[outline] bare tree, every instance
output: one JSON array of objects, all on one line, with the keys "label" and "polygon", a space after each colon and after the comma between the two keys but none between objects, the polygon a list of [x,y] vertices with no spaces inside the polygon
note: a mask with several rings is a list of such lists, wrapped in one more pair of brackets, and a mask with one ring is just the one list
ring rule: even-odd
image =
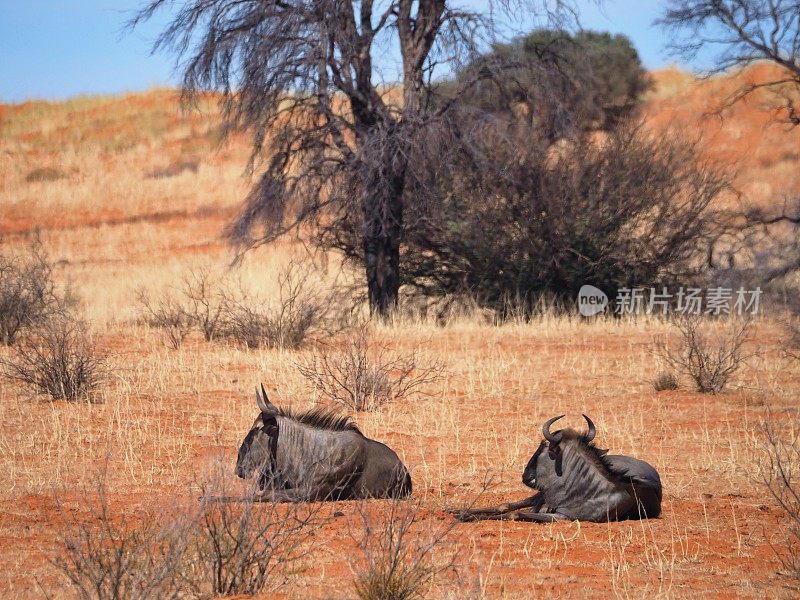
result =
[{"label": "bare tree", "polygon": [[710,73],[718,73],[734,67],[742,67],[761,60],[769,61],[779,67],[775,75],[760,81],[745,84],[721,100],[720,110],[730,107],[758,90],[763,89],[774,93],[776,101],[773,105],[776,118],[792,127],[800,125],[800,0],[671,0],[663,16],[658,22],[676,34],[683,32],[683,37],[676,36],[670,47],[674,52],[690,59],[695,57],[701,49],[720,48]]},{"label": "bare tree", "polygon": [[[253,140],[250,169],[264,168],[241,213],[230,229],[232,239],[246,248],[269,242],[306,224],[334,231],[342,216],[358,214],[357,226],[371,310],[385,317],[396,307],[400,282],[400,247],[403,230],[404,190],[415,174],[410,167],[409,153],[416,144],[424,143],[426,128],[447,113],[453,102],[432,102],[434,75],[473,56],[495,35],[495,17],[518,10],[538,13],[562,24],[575,17],[570,0],[499,0],[487,2],[483,10],[466,10],[447,0],[360,0],[184,0],[153,48],[177,54],[186,98],[205,90],[221,90],[226,131],[249,130]],[[390,54],[389,47],[398,48],[400,64],[399,88],[381,86],[379,56]],[[175,3],[169,0],[150,0],[131,22],[132,28]]]}]

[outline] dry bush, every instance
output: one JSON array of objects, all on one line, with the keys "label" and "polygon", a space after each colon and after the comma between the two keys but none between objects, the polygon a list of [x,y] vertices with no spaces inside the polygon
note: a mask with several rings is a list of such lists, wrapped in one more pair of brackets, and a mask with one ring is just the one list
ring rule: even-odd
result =
[{"label": "dry bush", "polygon": [[64,315],[52,318],[15,344],[11,358],[0,358],[0,366],[6,378],[26,385],[36,393],[48,394],[53,400],[65,399],[70,401],[91,400],[106,374],[106,356],[96,349],[89,333],[87,324]]},{"label": "dry bush", "polygon": [[680,342],[677,347],[660,343],[657,352],[660,358],[672,369],[688,376],[695,384],[697,391],[704,393],[720,393],[748,356],[742,351],[750,330],[750,321],[746,319],[739,320],[732,318],[728,320],[725,331],[710,332],[711,322],[700,315],[683,315],[672,322],[680,335]]},{"label": "dry bush", "polygon": [[146,600],[174,599],[187,597],[182,588],[181,568],[186,548],[184,533],[188,527],[187,522],[175,521],[164,527],[155,519],[133,524],[126,517],[127,511],[111,512],[106,494],[105,485],[101,480],[97,487],[96,506],[92,506],[91,519],[81,522],[73,519],[64,524],[67,532],[60,540],[61,552],[50,561],[69,580],[77,597],[83,600]]},{"label": "dry bush", "polygon": [[197,174],[199,167],[199,160],[182,160],[180,161],[174,162],[167,167],[154,169],[146,174],[146,177],[152,179],[160,179],[173,177],[181,174],[186,171]]},{"label": "dry bush", "polygon": [[157,300],[152,300],[147,292],[143,289],[136,291],[136,298],[141,308],[143,319],[150,327],[163,329],[169,345],[176,349],[180,348],[192,329],[196,327],[202,332],[205,340],[210,341],[220,336],[230,316],[231,306],[225,296],[221,281],[213,276],[207,268],[192,270],[183,278],[181,287],[167,289]]},{"label": "dry bush", "polygon": [[175,349],[179,349],[190,332],[194,323],[192,317],[182,305],[170,295],[163,296],[153,302],[144,290],[139,290],[135,295],[142,310],[144,320],[150,327],[158,328],[163,331],[169,345]]},{"label": "dry bush", "polygon": [[[613,299],[621,288],[654,286],[693,280],[704,267],[710,239],[723,239],[723,222],[715,213],[714,205],[727,191],[727,176],[696,160],[699,151],[693,144],[666,136],[654,137],[642,126],[625,124],[599,138],[591,133],[579,133],[554,143],[534,125],[510,117],[489,122],[475,122],[466,116],[465,121],[433,133],[414,159],[428,165],[427,180],[413,180],[406,192],[414,198],[405,215],[403,283],[423,296],[444,301],[453,296],[468,295],[503,318],[535,314],[541,300],[573,306],[581,285],[591,282]],[[355,238],[343,250],[357,253]]]},{"label": "dry bush", "polygon": [[298,369],[326,399],[334,401],[353,411],[369,411],[376,410],[388,403],[405,397],[442,378],[443,366],[439,361],[429,365],[420,365],[416,350],[405,353],[398,353],[385,341],[371,338],[366,327],[360,327],[346,340],[342,349],[332,350],[325,349],[297,365]]},{"label": "dry bush", "polygon": [[53,266],[37,240],[32,245],[27,256],[0,256],[0,341],[5,345],[11,345],[23,330],[40,324],[54,313],[68,309],[71,301],[67,294],[59,297],[53,278]]},{"label": "dry bush", "polygon": [[39,167],[30,171],[25,177],[25,181],[29,183],[34,182],[47,182],[54,181],[66,178],[67,174],[55,167]]},{"label": "dry bush", "polygon": [[250,348],[268,347],[273,348],[297,348],[303,345],[313,333],[329,332],[328,316],[331,310],[332,296],[324,293],[312,279],[312,272],[295,263],[291,263],[280,271],[276,279],[277,299],[271,304],[250,296],[243,288],[235,294],[225,294],[224,335]]},{"label": "dry bush", "polygon": [[277,338],[271,314],[261,301],[250,299],[248,295],[241,293],[237,296],[227,296],[228,309],[223,333],[225,337],[251,349],[256,349],[262,347],[278,347]]},{"label": "dry bush", "polygon": [[422,530],[424,526],[418,524],[420,507],[418,503],[395,499],[390,502],[388,515],[378,516],[370,512],[370,504],[363,501],[357,504],[362,528],[350,532],[360,551],[361,559],[354,567],[354,591],[359,600],[409,600],[423,597],[438,575],[446,571],[455,569],[456,551],[445,551],[443,558],[436,562],[436,551],[445,549],[447,537],[458,521],[453,520],[437,531]]},{"label": "dry bush", "polygon": [[771,413],[764,425],[764,433],[766,440],[766,460],[761,462],[760,475],[761,479],[778,505],[787,517],[789,532],[786,547],[782,548],[773,547],[787,574],[800,580],[800,480],[800,433],[796,426],[790,431],[780,431]]},{"label": "dry bush", "polygon": [[[205,494],[198,508],[176,517],[132,522],[126,511],[112,512],[106,497],[105,478],[101,477],[97,486],[96,505],[91,506],[92,520],[79,522],[72,519],[66,523],[67,534],[62,538],[61,551],[51,562],[68,578],[79,598],[110,599],[212,598],[222,595],[253,595],[278,588],[290,581],[290,576],[301,571],[303,558],[314,549],[313,539],[315,530],[326,521],[319,515],[323,505],[283,504],[245,500],[237,502],[220,502]],[[203,492],[224,490],[224,475],[203,486]]]},{"label": "dry bush", "polygon": [[137,291],[137,299],[142,308],[144,320],[151,326],[163,329],[171,346],[178,349],[193,328],[197,327],[208,342],[218,338],[226,338],[251,348],[296,348],[304,344],[312,334],[330,330],[327,318],[331,312],[331,294],[325,294],[313,279],[313,272],[293,262],[278,273],[275,283],[277,290],[276,299],[270,303],[253,295],[241,284],[232,290],[231,284],[215,277],[206,269],[191,270],[183,279],[182,285],[168,290],[154,302],[144,290]]},{"label": "dry bush", "polygon": [[187,302],[185,310],[195,325],[201,330],[206,341],[213,341],[220,333],[221,328],[224,324],[227,308],[220,281],[212,275],[209,269],[203,267],[191,271],[183,280],[181,291]]},{"label": "dry bush", "polygon": [[318,506],[244,500],[236,503],[210,501],[204,504],[191,541],[191,551],[193,566],[193,579],[208,596],[244,594],[252,595],[279,587],[288,581],[284,576],[298,573],[302,568],[303,559],[312,550],[314,531],[321,523]]},{"label": "dry bush", "polygon": [[800,359],[800,328],[795,322],[785,323],[784,327],[786,334],[786,346],[785,351],[786,355],[796,359]]},{"label": "dry bush", "polygon": [[800,320],[798,320],[798,314],[800,314],[800,310],[795,304],[793,299],[789,304],[789,311],[787,317],[782,320],[781,324],[783,328],[783,353],[788,357],[795,360],[800,360]]},{"label": "dry bush", "polygon": [[673,372],[660,372],[653,382],[654,389],[658,392],[662,391],[675,390],[679,389],[679,383]]}]

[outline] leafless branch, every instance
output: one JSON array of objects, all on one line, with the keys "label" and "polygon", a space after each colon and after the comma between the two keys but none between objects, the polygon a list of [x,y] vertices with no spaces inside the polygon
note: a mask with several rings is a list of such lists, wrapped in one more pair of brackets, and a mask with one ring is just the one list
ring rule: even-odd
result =
[{"label": "leafless branch", "polygon": [[750,321],[746,319],[738,321],[730,318],[725,331],[712,333],[709,329],[709,319],[701,315],[688,314],[677,317],[672,323],[681,337],[677,346],[671,346],[663,342],[659,344],[658,356],[671,368],[691,378],[700,393],[718,393],[722,391],[732,376],[738,371],[742,364],[750,355],[744,351],[744,345],[748,340],[750,333]]},{"label": "leafless branch", "polygon": [[333,351],[323,348],[321,352],[298,364],[298,369],[326,399],[334,401],[354,411],[367,411],[376,410],[388,403],[422,391],[429,385],[442,378],[443,365],[437,361],[431,364],[421,364],[416,351],[402,353],[395,350],[387,343],[370,335],[366,326],[361,326],[346,340],[342,349]]},{"label": "leafless branch", "polygon": [[[415,145],[424,143],[426,124],[442,116],[431,101],[434,64],[455,64],[473,56],[495,38],[494,24],[498,14],[510,14],[515,8],[538,9],[547,19],[563,25],[574,17],[569,0],[495,0],[482,9],[470,10],[451,5],[448,0],[387,0],[376,7],[373,1],[309,0],[294,2],[243,2],[239,0],[188,0],[181,2],[151,0],[130,23],[131,28],[153,17],[160,10],[174,9],[171,19],[153,48],[175,53],[183,80],[183,97],[190,102],[200,91],[221,91],[225,132],[248,131],[253,139],[249,171],[262,171],[228,235],[244,250],[291,232],[327,230],[345,214],[355,216],[371,310],[384,317],[396,308],[400,283],[400,245],[403,233],[404,189],[411,174],[409,158]],[[396,43],[402,65],[398,88],[380,90],[375,65],[380,46]]]}]

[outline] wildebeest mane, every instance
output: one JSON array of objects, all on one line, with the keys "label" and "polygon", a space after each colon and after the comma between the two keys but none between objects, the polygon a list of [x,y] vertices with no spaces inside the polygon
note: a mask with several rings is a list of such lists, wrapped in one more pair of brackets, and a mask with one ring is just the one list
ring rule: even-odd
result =
[{"label": "wildebeest mane", "polygon": [[323,429],[331,431],[353,431],[361,433],[357,426],[349,416],[340,414],[334,410],[323,407],[316,407],[303,412],[297,413],[289,409],[280,409],[278,414],[282,416],[317,429]]},{"label": "wildebeest mane", "polygon": [[611,477],[618,476],[605,457],[608,451],[595,446],[593,442],[587,440],[587,434],[578,432],[570,428],[561,430],[562,437],[559,444],[563,445],[567,441],[574,441],[577,447],[582,449],[582,454],[602,471]]}]

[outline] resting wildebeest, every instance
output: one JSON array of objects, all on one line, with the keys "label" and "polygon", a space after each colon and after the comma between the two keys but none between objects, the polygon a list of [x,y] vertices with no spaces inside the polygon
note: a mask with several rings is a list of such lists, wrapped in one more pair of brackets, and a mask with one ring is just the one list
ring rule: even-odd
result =
[{"label": "resting wildebeest", "polygon": [[260,394],[256,388],[256,400],[260,412],[240,447],[235,473],[241,478],[258,477],[258,491],[253,499],[261,501],[286,501],[335,500],[377,498],[401,498],[409,496],[412,491],[411,476],[395,452],[383,444],[365,437],[350,419],[322,409],[315,409],[297,414],[277,408],[269,400],[262,384]]},{"label": "resting wildebeest", "polygon": [[609,454],[591,444],[597,431],[590,418],[583,414],[590,430],[584,435],[569,428],[550,433],[550,426],[565,415],[547,420],[542,429],[544,439],[526,466],[522,482],[539,493],[525,500],[490,508],[451,510],[462,521],[498,519],[550,522],[558,520],[580,520],[597,522],[658,517],[661,510],[662,487],[659,475],[653,467],[645,462],[631,457]]}]

